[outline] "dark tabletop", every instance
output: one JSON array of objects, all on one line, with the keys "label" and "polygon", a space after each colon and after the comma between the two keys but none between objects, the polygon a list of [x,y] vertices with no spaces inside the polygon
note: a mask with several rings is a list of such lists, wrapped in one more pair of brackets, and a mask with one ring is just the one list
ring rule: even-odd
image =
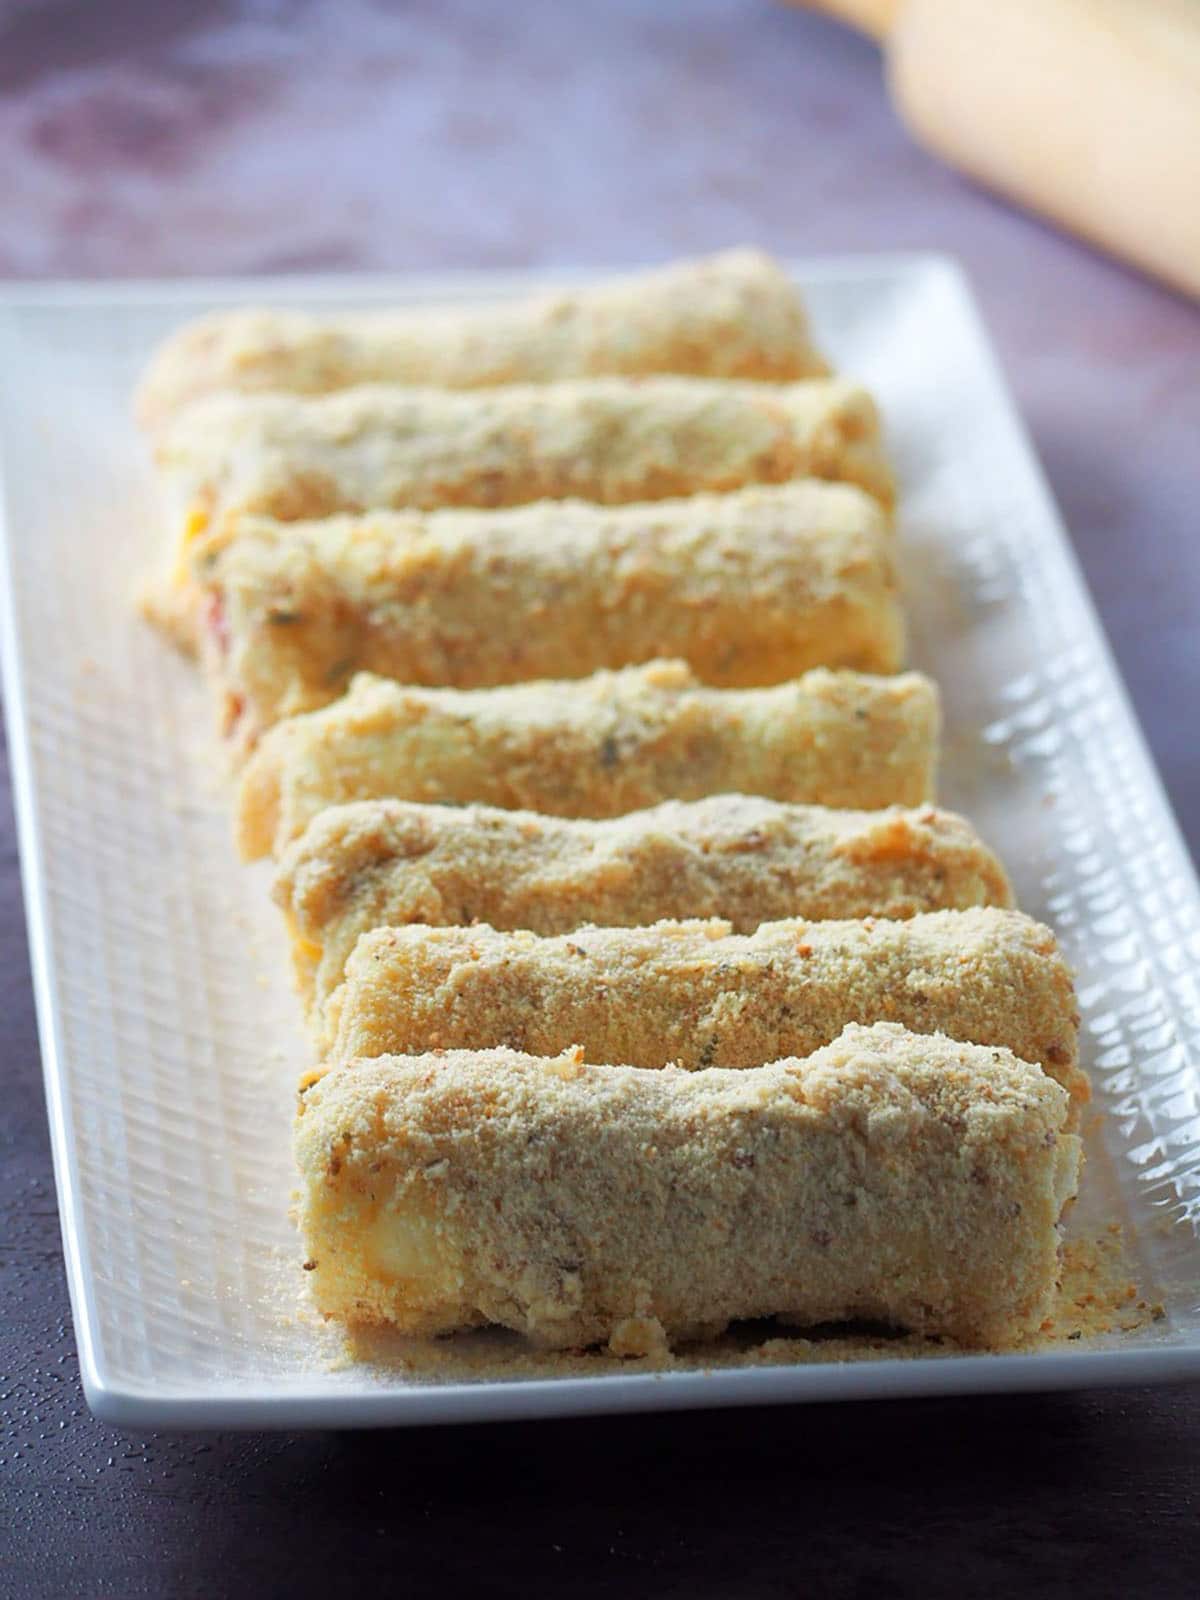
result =
[{"label": "dark tabletop", "polygon": [[[909,145],[887,107],[873,50],[826,24],[757,0],[430,0],[426,3],[148,0],[0,0],[0,272],[13,276],[635,262],[752,239],[782,253],[943,248],[965,261],[1062,508],[1192,850],[1200,843],[1200,312],[973,189]],[[355,1435],[127,1437],[93,1421],[81,1396],[61,1259],[10,814],[0,814],[0,996],[6,1072],[0,1110],[0,1596],[333,1596],[371,1593],[702,1597],[1195,1594],[1200,1586],[1200,1391],[1182,1389],[741,1411]]]}]

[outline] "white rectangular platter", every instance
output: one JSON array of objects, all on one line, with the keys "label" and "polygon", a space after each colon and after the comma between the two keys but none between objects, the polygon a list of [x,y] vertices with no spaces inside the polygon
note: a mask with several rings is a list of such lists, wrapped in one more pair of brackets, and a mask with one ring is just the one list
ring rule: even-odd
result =
[{"label": "white rectangular platter", "polygon": [[257,301],[312,306],[493,299],[536,286],[514,277],[15,287],[0,293],[0,459],[4,544],[3,659],[26,902],[66,1259],[87,1399],[101,1417],[128,1427],[334,1426],[418,1423],[823,1399],[1067,1387],[1176,1378],[1200,1372],[1200,894],[1058,519],[956,267],[924,256],[797,265],[823,346],[880,397],[899,478],[913,661],[941,681],[948,717],[941,800],[968,813],[1010,864],[1023,909],[1054,924],[1077,971],[1085,1044],[1103,1119],[1090,1135],[1085,1190],[1073,1227],[1122,1224],[1139,1290],[1167,1313],[1136,1331],[1025,1353],[643,1371],[597,1361],[595,1375],[414,1375],[336,1360],[302,1309],[288,1142],[294,1080],[306,1057],[266,874],[237,866],[230,839],[229,800],[196,676],[134,615],[135,582],[161,554],[144,446],[128,417],[131,386],[152,345],[174,325],[215,306]]}]

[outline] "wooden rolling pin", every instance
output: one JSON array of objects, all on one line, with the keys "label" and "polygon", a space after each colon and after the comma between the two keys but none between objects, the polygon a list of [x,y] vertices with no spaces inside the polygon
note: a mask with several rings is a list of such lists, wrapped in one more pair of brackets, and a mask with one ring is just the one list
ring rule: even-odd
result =
[{"label": "wooden rolling pin", "polygon": [[805,0],[874,36],[885,50],[890,88],[900,113],[918,140],[962,170],[1188,293],[1200,296],[1200,3],[1196,0]]}]

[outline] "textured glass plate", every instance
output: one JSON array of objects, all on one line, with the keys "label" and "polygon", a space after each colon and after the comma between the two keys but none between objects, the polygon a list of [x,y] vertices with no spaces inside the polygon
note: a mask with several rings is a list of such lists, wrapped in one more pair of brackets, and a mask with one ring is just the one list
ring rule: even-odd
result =
[{"label": "textured glass plate", "polygon": [[132,612],[135,582],[160,554],[144,447],[129,419],[129,391],[152,345],[174,325],[217,304],[424,302],[520,292],[528,279],[17,287],[0,294],[0,437],[7,564],[3,651],[27,909],[67,1264],[87,1397],[100,1415],[125,1426],[336,1426],[1148,1381],[1200,1372],[1200,1083],[1200,901],[1197,886],[1058,521],[957,269],[940,259],[885,258],[798,267],[823,346],[881,397],[902,485],[902,522],[915,663],[940,679],[949,715],[941,798],[968,812],[1011,865],[1023,908],[1055,925],[1078,972],[1085,1055],[1105,1118],[1089,1139],[1089,1165],[1074,1228],[1123,1224],[1142,1294],[1165,1305],[1165,1319],[1132,1333],[1035,1353],[646,1373],[606,1366],[594,1376],[404,1379],[374,1367],[330,1362],[330,1347],[303,1312],[288,1147],[293,1081],[306,1057],[265,872],[237,866],[230,841],[228,797],[196,678]]}]

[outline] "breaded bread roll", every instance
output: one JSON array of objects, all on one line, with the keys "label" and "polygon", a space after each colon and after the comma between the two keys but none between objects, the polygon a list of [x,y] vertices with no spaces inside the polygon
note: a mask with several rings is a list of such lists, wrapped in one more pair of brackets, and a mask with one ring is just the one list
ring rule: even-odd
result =
[{"label": "breaded bread roll", "polygon": [[407,688],[381,679],[358,679],[345,699],[324,710],[277,725],[254,752],[242,778],[237,806],[238,844],[247,859],[283,849],[323,808],[355,800],[391,798],[446,804],[478,803],[572,817],[612,817],[669,799],[695,800],[714,793],[741,792],[792,802],[868,809],[927,801],[932,794],[941,721],[936,686],[920,674],[879,677],[815,669],[795,681],[762,690],[707,689],[680,663],[667,662],[586,679],[470,691]]},{"label": "breaded bread roll", "polygon": [[1068,1096],[1045,1072],[1007,1052],[881,1025],[847,1028],[837,1041],[810,1056],[741,1071],[585,1066],[575,1052],[548,1059],[501,1050],[389,1057],[337,1065],[302,1091],[296,1138],[308,1280],[320,1310],[351,1323],[383,1322],[422,1336],[495,1322],[549,1349],[606,1344],[615,1353],[638,1354],[718,1332],[734,1319],[776,1316],[801,1327],[859,1317],[974,1346],[1007,1346],[1036,1331],[1049,1309],[1059,1261],[1058,1221],[1079,1180],[1080,1140],[1066,1131]]},{"label": "breaded bread roll", "polygon": [[417,922],[442,926],[485,922],[498,929],[524,928],[545,935],[563,934],[583,925],[634,926],[672,918],[721,917],[739,934],[783,918],[905,917],[934,909],[1013,904],[1009,883],[997,859],[962,817],[932,807],[865,812],[788,805],[740,795],[722,795],[691,803],[672,802],[608,821],[563,820],[525,812],[380,801],[355,803],[322,812],[282,858],[274,894],[289,920],[298,983],[307,1002],[321,1004],[339,981],[358,937],[373,928]]},{"label": "breaded bread roll", "polygon": [[708,684],[740,687],[780,682],[819,665],[889,673],[901,664],[904,632],[891,534],[875,501],[849,486],[801,480],[783,486],[614,508],[574,501],[544,502],[507,511],[388,512],[299,523],[240,517],[194,548],[190,569],[200,605],[202,653],[218,693],[222,728],[246,747],[278,719],[315,709],[337,698],[358,670],[417,685],[475,688],[542,678],[575,678],[660,657],[681,657]]},{"label": "breaded bread roll", "polygon": [[184,406],[205,395],[222,391],[320,394],[368,383],[389,382],[461,389],[592,376],[667,373],[783,382],[823,374],[828,368],[813,347],[801,298],[783,269],[760,250],[736,249],[592,285],[480,306],[418,307],[317,314],[281,309],[242,309],[218,312],[181,327],[155,352],[138,390],[135,410],[144,427],[158,428]]},{"label": "breaded bread roll", "polygon": [[320,1055],[332,1059],[506,1046],[535,1055],[553,1055],[578,1044],[588,1062],[650,1067],[751,1067],[786,1056],[804,1056],[830,1042],[851,1022],[892,1021],[916,1033],[941,1033],[965,1042],[1001,1046],[1041,1066],[1071,1094],[1073,1125],[1091,1092],[1078,1058],[1078,1017],[1071,974],[1050,929],[1015,910],[976,908],[921,914],[904,921],[881,919],[769,922],[750,935],[734,935],[726,922],[662,922],[642,928],[585,928],[550,939],[523,931],[415,926],[376,929],[360,937],[316,1030]]}]

